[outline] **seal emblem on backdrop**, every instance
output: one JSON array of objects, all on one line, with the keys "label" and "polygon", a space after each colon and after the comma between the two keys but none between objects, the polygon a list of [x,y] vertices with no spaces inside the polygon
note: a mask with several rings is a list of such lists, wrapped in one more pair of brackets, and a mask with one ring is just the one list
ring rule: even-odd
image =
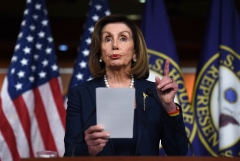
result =
[{"label": "seal emblem on backdrop", "polygon": [[237,155],[233,153],[240,153],[232,149],[233,146],[240,143],[237,142],[240,138],[240,102],[239,98],[240,80],[239,82],[240,74],[240,70],[239,65],[240,59],[239,55],[227,46],[221,45],[220,47],[220,51],[212,56],[205,64],[199,73],[196,82],[197,85],[194,92],[195,94],[193,104],[195,108],[195,112],[198,129],[198,134],[201,141],[210,154],[214,156],[228,156]]}]

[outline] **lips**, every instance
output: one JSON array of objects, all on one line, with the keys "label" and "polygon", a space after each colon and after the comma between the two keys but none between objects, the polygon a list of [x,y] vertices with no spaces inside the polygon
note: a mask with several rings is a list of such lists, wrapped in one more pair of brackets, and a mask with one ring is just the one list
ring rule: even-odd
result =
[{"label": "lips", "polygon": [[121,58],[121,55],[119,54],[114,54],[110,55],[110,58],[113,59],[117,59]]}]

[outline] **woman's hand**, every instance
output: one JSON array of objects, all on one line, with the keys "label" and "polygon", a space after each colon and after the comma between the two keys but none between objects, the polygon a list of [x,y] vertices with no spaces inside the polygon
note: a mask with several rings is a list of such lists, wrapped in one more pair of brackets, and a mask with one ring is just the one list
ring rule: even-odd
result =
[{"label": "woman's hand", "polygon": [[158,96],[161,101],[163,106],[167,112],[171,112],[176,110],[176,106],[174,102],[174,98],[176,93],[178,89],[178,85],[177,84],[173,79],[169,77],[169,69],[170,61],[168,58],[165,63],[164,70],[164,75],[162,79],[160,81],[160,78],[156,76],[155,79],[156,88]]},{"label": "woman's hand", "polygon": [[85,132],[85,141],[87,144],[90,157],[91,156],[95,156],[101,151],[108,141],[109,135],[110,137],[109,133],[105,132],[103,132],[103,127],[100,125],[96,125],[88,128]]}]

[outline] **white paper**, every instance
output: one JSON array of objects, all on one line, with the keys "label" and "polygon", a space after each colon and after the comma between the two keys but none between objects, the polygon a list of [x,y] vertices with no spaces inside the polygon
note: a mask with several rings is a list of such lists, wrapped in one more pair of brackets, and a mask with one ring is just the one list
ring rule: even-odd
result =
[{"label": "white paper", "polygon": [[133,88],[97,88],[96,91],[96,101],[97,107],[96,111],[97,111],[96,115],[97,119],[97,124],[99,124],[103,126],[104,127],[104,131],[106,131],[110,133],[110,138],[132,138],[133,136],[133,131],[134,111],[135,89]]}]

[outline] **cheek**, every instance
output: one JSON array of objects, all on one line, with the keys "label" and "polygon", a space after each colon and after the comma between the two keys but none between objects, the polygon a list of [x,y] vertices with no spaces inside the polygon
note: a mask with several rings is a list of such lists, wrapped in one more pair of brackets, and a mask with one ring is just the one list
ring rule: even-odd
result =
[{"label": "cheek", "polygon": [[124,64],[128,64],[131,63],[131,62],[133,58],[133,50],[128,50],[124,52],[123,56],[123,60]]},{"label": "cheek", "polygon": [[101,50],[102,54],[103,52],[107,54],[108,53],[112,51],[112,46],[109,42],[108,44],[102,44],[101,46]]},{"label": "cheek", "polygon": [[104,59],[106,58],[108,54],[108,50],[107,49],[102,47],[101,50],[101,58]]},{"label": "cheek", "polygon": [[124,56],[128,58],[132,58],[134,54],[134,49],[130,48],[127,48],[124,52]]}]

